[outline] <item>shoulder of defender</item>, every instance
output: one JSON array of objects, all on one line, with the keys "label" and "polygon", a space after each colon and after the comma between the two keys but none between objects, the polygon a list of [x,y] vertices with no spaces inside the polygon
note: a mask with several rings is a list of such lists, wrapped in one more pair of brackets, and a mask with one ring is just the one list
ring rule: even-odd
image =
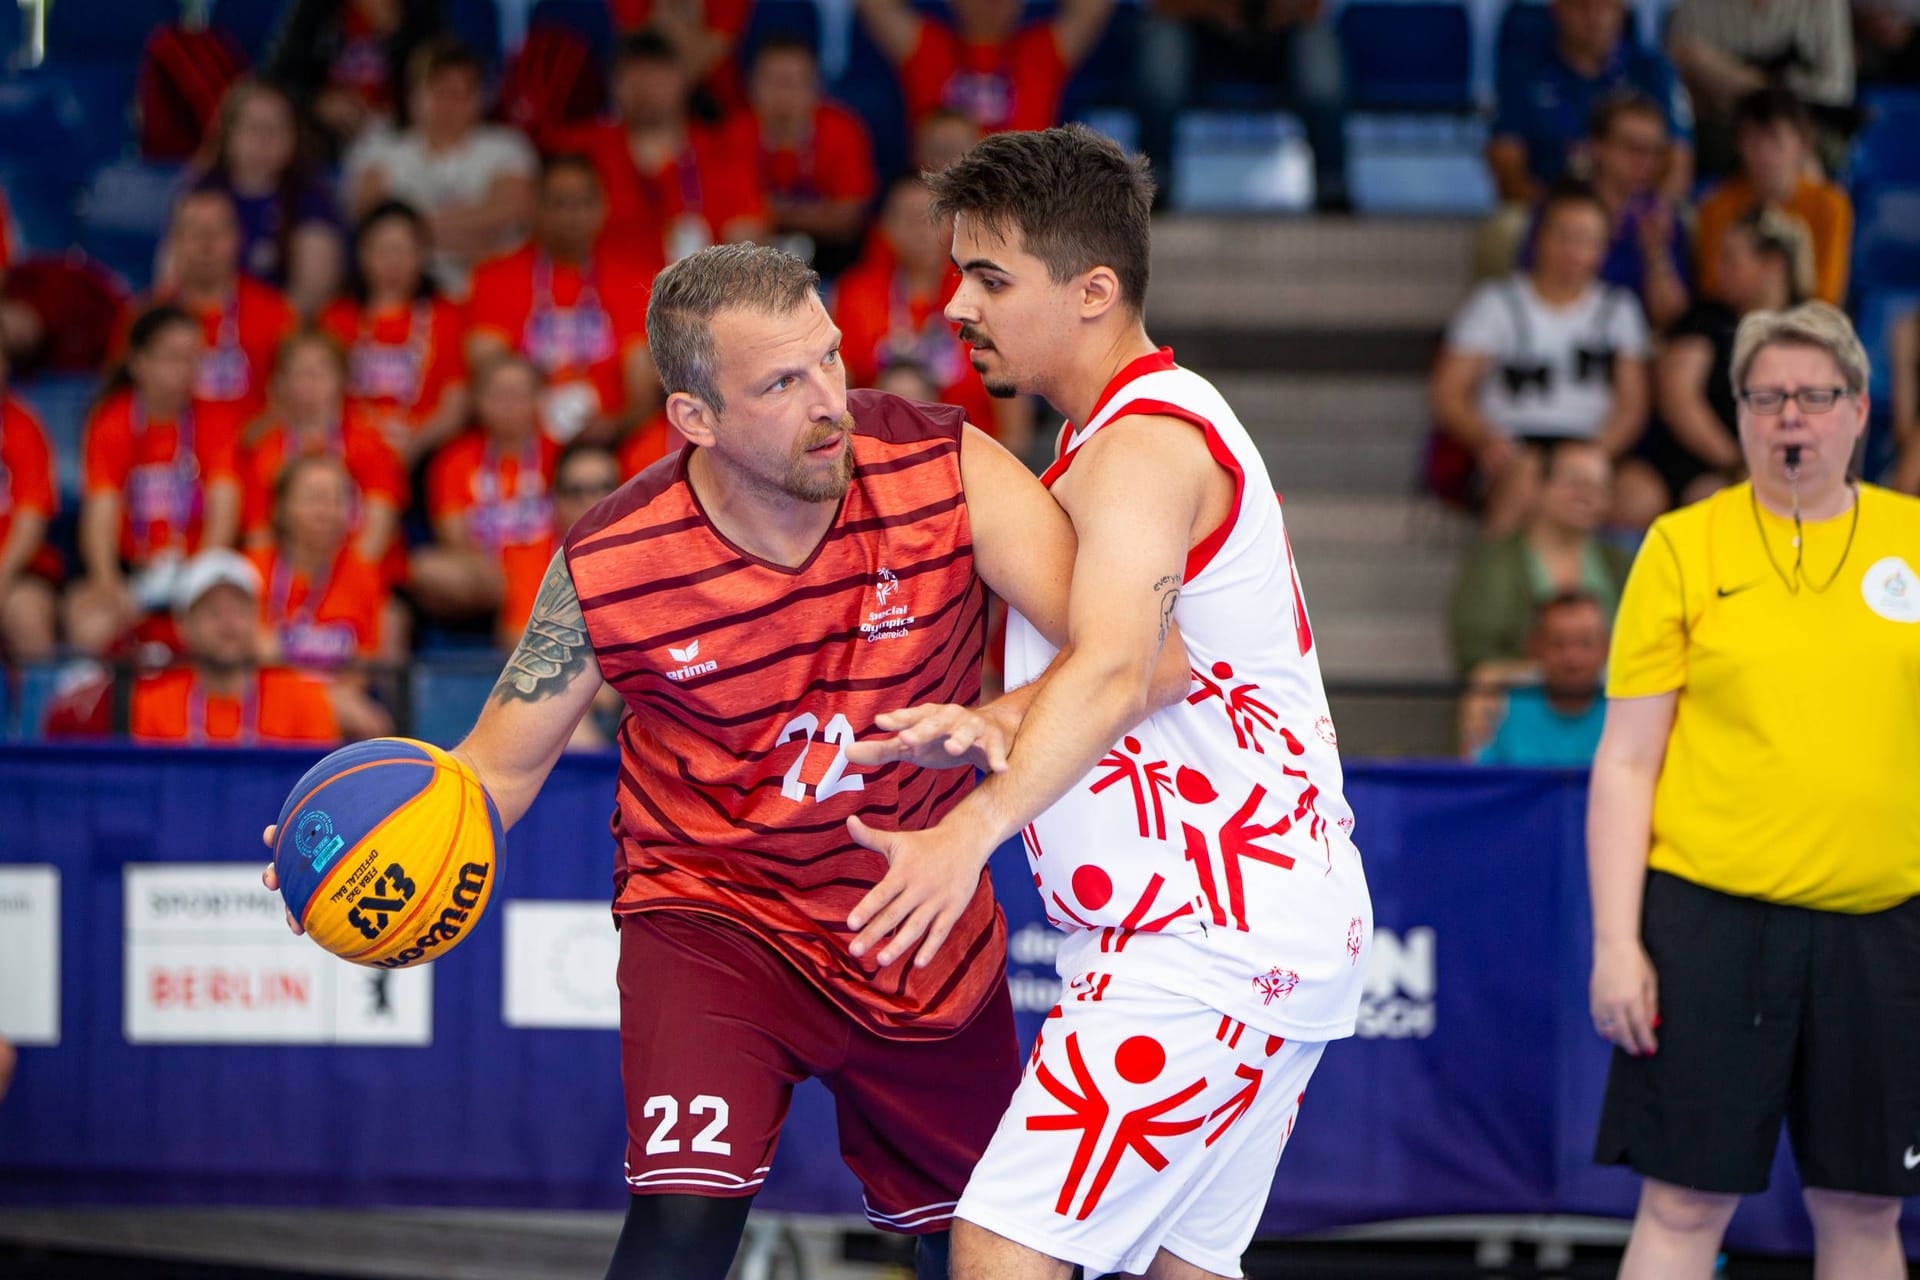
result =
[{"label": "shoulder of defender", "polygon": [[959,441],[966,421],[964,410],[952,405],[927,403],[872,389],[858,389],[848,393],[848,413],[853,418],[855,435],[890,444],[901,445],[940,439]]}]

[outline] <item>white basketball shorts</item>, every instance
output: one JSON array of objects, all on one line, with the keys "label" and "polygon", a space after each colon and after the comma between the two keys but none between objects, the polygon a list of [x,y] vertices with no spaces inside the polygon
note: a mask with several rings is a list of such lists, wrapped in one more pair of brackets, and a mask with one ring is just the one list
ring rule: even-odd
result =
[{"label": "white basketball shorts", "polygon": [[1255,1030],[1195,1000],[1119,978],[1092,975],[1076,980],[1049,1016],[1007,1112],[968,1183],[954,1216],[1046,1255],[1079,1264],[1091,1273],[1144,1272],[1161,1249],[1221,1277],[1240,1277],[1240,1259],[1256,1230],[1278,1163],[1325,1042],[1292,1042]]}]

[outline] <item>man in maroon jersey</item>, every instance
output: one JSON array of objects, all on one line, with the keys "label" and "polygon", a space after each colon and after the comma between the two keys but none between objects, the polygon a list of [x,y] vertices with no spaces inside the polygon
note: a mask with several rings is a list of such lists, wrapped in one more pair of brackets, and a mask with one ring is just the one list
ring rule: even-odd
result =
[{"label": "man in maroon jersey", "polygon": [[[846,390],[835,329],[806,266],[772,249],[736,244],[701,251],[659,275],[648,311],[649,344],[668,391],[667,413],[689,446],[646,470],[579,520],[551,564],[527,629],[460,755],[475,769],[510,827],[526,810],[604,677],[631,708],[620,735],[616,888],[631,1201],[609,1280],[722,1280],[768,1166],[794,1083],[817,1076],[837,1095],[843,1156],[863,1182],[869,1216],[881,1228],[922,1236],[919,1276],[944,1278],[950,1214],[1014,1087],[1020,1069],[1004,975],[1004,924],[985,873],[940,933],[951,941],[934,964],[881,966],[850,954],[847,914],[886,872],[886,861],[849,838],[850,819],[916,827],[934,824],[971,789],[973,775],[915,768],[903,759],[866,771],[848,767],[847,749],[886,706],[977,701],[987,589],[1063,639],[1073,542],[1066,520],[1029,472],[953,408],[933,409],[879,392]],[[966,756],[998,769],[1030,689],[951,735],[935,730],[916,739],[921,757]],[[1171,702],[1187,690],[1185,654],[1172,644],[1150,697]]]}]

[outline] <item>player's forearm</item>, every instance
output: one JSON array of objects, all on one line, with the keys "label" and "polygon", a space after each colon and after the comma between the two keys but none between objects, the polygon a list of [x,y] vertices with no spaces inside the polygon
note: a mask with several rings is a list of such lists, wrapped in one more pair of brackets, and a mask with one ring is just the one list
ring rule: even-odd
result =
[{"label": "player's forearm", "polygon": [[1638,942],[1641,922],[1641,899],[1646,877],[1656,773],[1640,762],[1603,752],[1596,756],[1591,775],[1588,821],[1588,870],[1593,912],[1593,932],[1595,947]]},{"label": "player's forearm", "polygon": [[1100,652],[1084,647],[1066,650],[1039,689],[1009,753],[1007,772],[991,775],[965,799],[949,820],[971,824],[989,851],[1029,823],[1063,795],[1098,762],[1120,736],[1148,713],[1155,680],[1145,658]]}]

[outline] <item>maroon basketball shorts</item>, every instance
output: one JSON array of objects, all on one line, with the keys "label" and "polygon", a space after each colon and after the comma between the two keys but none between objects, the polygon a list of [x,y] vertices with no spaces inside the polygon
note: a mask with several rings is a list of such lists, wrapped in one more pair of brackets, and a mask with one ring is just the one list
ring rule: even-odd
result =
[{"label": "maroon basketball shorts", "polygon": [[753,1195],[768,1174],[795,1083],[817,1076],[835,1097],[841,1157],[863,1184],[867,1215],[880,1228],[917,1235],[944,1229],[1019,1080],[1021,1067],[1007,988],[1003,982],[967,1026],[944,1039],[890,1040],[860,1026],[766,943],[724,920],[692,912],[656,911],[622,916],[619,970],[622,1056],[628,1135],[626,1178],[632,1193],[733,1197]]}]

